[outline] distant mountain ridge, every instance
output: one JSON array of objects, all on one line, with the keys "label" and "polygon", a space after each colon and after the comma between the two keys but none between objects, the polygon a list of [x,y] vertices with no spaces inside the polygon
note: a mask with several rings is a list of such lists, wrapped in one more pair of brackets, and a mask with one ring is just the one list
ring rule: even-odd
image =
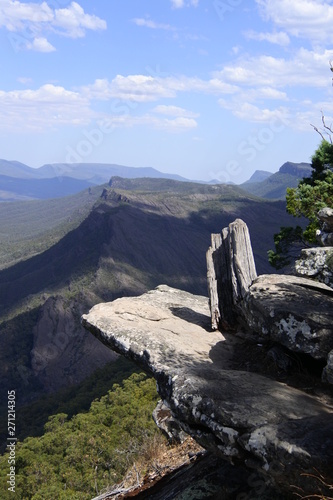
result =
[{"label": "distant mountain ridge", "polygon": [[98,185],[103,184],[109,181],[111,177],[116,176],[128,178],[139,178],[143,177],[158,178],[163,178],[188,182],[189,180],[179,175],[164,173],[150,167],[130,167],[114,164],[88,163],[68,164],[64,163],[46,164],[39,168],[33,168],[19,162],[0,159],[0,201],[18,201],[36,199],[56,198],[71,195],[88,188],[93,185]]},{"label": "distant mountain ridge", "polygon": [[[265,171],[256,171],[248,181],[240,185],[240,187],[250,194],[267,199],[285,199],[287,188],[295,188],[301,179],[310,176],[312,171],[311,164],[303,162],[300,163],[286,162],[280,168],[278,172],[265,176],[269,173]],[[260,181],[256,180],[258,179],[263,179]]]},{"label": "distant mountain ridge", "polygon": [[261,170],[256,170],[248,181],[245,182],[247,183],[262,182],[272,175],[272,172]]},{"label": "distant mountain ridge", "polygon": [[[176,174],[168,174],[151,167],[130,167],[116,164],[94,163],[78,163],[74,164],[64,163],[46,164],[39,168],[32,168],[20,162],[0,159],[0,201],[17,201],[37,199],[56,198],[71,195],[95,185],[100,185],[108,182],[113,177],[119,177],[129,179],[145,178],[166,179],[187,182],[199,182],[203,184],[219,184],[218,180],[207,182],[190,180]],[[301,178],[311,175],[311,165],[307,163],[298,163],[286,162],[280,168],[278,172],[273,174],[263,170],[256,170],[249,180],[239,186],[247,192],[260,197],[271,199],[285,199],[286,187],[296,187]]]}]

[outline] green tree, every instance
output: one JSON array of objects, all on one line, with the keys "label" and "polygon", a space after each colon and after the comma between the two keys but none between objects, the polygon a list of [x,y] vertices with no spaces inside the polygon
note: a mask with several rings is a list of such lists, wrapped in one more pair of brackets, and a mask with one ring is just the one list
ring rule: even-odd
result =
[{"label": "green tree", "polygon": [[19,498],[23,500],[77,500],[88,500],[123,479],[126,471],[160,432],[152,419],[152,412],[159,398],[157,394],[155,381],[142,373],[134,373],[120,385],[116,384],[102,397],[93,401],[88,412],[75,414],[69,419],[66,413],[59,413],[50,417],[44,428],[44,434],[39,437],[29,437],[16,445],[16,497],[8,489],[7,479],[9,454],[0,455],[0,499]]},{"label": "green tree", "polygon": [[287,212],[296,217],[303,217],[309,220],[307,225],[304,230],[300,226],[294,227],[285,227],[281,228],[280,232],[274,235],[275,250],[268,250],[268,256],[270,264],[277,269],[279,269],[290,263],[300,245],[310,245],[316,243],[316,232],[320,227],[318,216],[318,212],[323,208],[327,206],[333,208],[333,144],[324,138],[312,157],[312,173],[310,177],[301,180],[296,188],[288,188],[286,196]]}]

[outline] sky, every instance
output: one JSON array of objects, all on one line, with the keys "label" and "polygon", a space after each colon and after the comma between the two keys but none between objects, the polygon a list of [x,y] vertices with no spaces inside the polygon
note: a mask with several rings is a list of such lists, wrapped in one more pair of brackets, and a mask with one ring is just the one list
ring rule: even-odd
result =
[{"label": "sky", "polygon": [[110,163],[138,167],[149,167],[197,180],[242,183],[258,169],[276,172],[285,161],[308,162],[322,139],[312,126],[322,127],[322,113],[328,127],[333,119],[333,93],[331,65],[333,61],[333,1],[311,0],[160,0],[79,0],[75,3],[64,0],[28,1],[0,0],[0,158],[19,161],[35,168],[50,163]]}]

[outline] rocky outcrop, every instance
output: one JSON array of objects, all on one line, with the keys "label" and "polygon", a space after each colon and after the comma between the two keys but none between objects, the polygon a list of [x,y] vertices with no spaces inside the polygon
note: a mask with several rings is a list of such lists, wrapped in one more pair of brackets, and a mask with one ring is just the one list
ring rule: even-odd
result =
[{"label": "rocky outcrop", "polygon": [[279,172],[283,174],[289,174],[295,176],[299,178],[310,177],[312,172],[312,169],[311,164],[303,162],[300,163],[286,162],[280,167]]},{"label": "rocky outcrop", "polygon": [[333,288],[333,247],[313,247],[315,248],[303,249],[301,252],[300,258],[295,262],[295,270],[297,275],[307,277],[318,281],[324,283],[332,288]]},{"label": "rocky outcrop", "polygon": [[303,353],[311,355],[315,359],[327,359],[329,353],[333,348],[333,327],[332,323],[333,307],[333,290],[322,284],[306,279],[292,276],[278,275],[262,275],[256,279],[250,287],[243,301],[237,305],[240,313],[239,319],[251,330],[259,334],[258,340],[267,339],[278,343],[297,353]]},{"label": "rocky outcrop", "polygon": [[[327,285],[305,278],[282,275],[263,275],[257,278],[252,264],[253,256],[246,225],[242,220],[238,219],[223,230],[222,235],[212,235],[212,247],[207,251],[208,284],[213,328],[225,329],[224,312],[228,308],[228,326],[232,325],[236,330],[240,323],[247,329],[257,334],[258,341],[272,341],[284,346],[293,352],[307,354],[315,359],[328,361],[329,354],[333,348],[333,290]],[[330,380],[330,369],[325,370],[325,381]],[[224,244],[225,236],[233,240],[231,244]]]},{"label": "rocky outcrop", "polygon": [[208,250],[206,255],[207,267],[207,277],[211,311],[212,323],[212,328],[216,329],[222,326],[225,328],[232,327],[236,320],[236,316],[235,305],[244,298],[252,282],[257,276],[248,227],[241,219],[236,219],[236,221],[230,224],[228,228],[224,228],[220,234],[211,234],[211,246]]},{"label": "rocky outcrop", "polygon": [[116,358],[115,354],[105,348],[102,344],[92,337],[87,337],[79,319],[83,311],[84,305],[84,296],[80,297],[81,301],[73,300],[67,303],[62,296],[52,297],[48,298],[41,308],[39,317],[33,331],[33,348],[31,352],[31,365],[33,373],[38,379],[46,392],[52,392],[78,383],[99,367]]},{"label": "rocky outcrop", "polygon": [[321,230],[318,235],[320,242],[325,246],[333,246],[333,208],[325,207],[318,212],[318,217],[321,223]]},{"label": "rocky outcrop", "polygon": [[[247,344],[235,334],[227,332],[212,331],[208,299],[164,286],[159,287],[139,297],[123,298],[93,307],[89,313],[82,318],[83,325],[106,345],[136,362],[155,377],[161,397],[183,429],[192,436],[204,447],[236,464],[245,464],[265,475],[266,479],[279,487],[283,498],[284,492],[290,491],[290,485],[300,486],[308,492],[317,491],[317,484],[307,484],[308,478],[301,473],[314,472],[314,467],[329,480],[332,473],[331,465],[333,458],[332,407],[326,405],[316,397],[256,372],[246,363],[240,368],[240,359],[249,352]],[[262,353],[262,348],[255,343],[254,348]]]}]

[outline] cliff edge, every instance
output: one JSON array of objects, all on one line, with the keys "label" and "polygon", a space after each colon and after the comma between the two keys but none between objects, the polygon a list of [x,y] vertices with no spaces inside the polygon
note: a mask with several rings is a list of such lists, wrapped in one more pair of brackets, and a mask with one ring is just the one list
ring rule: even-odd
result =
[{"label": "cliff edge", "polygon": [[[258,328],[246,323],[251,294],[257,295],[256,306],[262,316],[284,323],[278,315],[279,307],[272,308],[273,303],[279,304],[280,292],[257,279],[251,256],[246,261],[246,273],[243,268],[244,258],[239,253],[242,247],[226,235],[227,247],[232,249],[232,265],[234,272],[230,273],[231,281],[223,284],[233,295],[229,296],[230,314],[222,311],[219,325],[223,331],[212,330],[212,315],[216,321],[216,308],[211,315],[209,299],[162,285],[139,297],[123,298],[93,307],[90,312],[82,317],[83,325],[107,346],[134,361],[155,377],[159,394],[183,430],[192,436],[205,448],[226,459],[234,465],[244,465],[262,473],[268,484],[274,484],[284,499],[292,491],[327,495],[330,487],[314,479],[314,475],[324,477],[327,484],[333,484],[332,466],[333,460],[333,401],[328,384],[322,384],[319,378],[308,388],[310,378],[299,374],[306,362],[295,353],[279,339],[272,338],[261,323]],[[306,286],[298,284],[302,292],[320,294],[326,299],[327,319],[332,319],[333,299],[330,288],[323,285]],[[279,337],[289,339],[293,336],[297,345],[299,335],[309,342],[315,336],[290,320],[292,335]],[[333,328],[325,323],[322,344],[329,355]],[[286,300],[289,305],[297,302],[296,290],[291,287]],[[244,226],[236,221],[238,227],[232,229],[249,241]],[[309,305],[303,305],[304,312],[309,311]],[[287,280],[280,288],[289,286]],[[225,272],[218,275],[225,280]],[[313,347],[311,354],[318,351]],[[267,301],[260,302],[266,296]]]}]

